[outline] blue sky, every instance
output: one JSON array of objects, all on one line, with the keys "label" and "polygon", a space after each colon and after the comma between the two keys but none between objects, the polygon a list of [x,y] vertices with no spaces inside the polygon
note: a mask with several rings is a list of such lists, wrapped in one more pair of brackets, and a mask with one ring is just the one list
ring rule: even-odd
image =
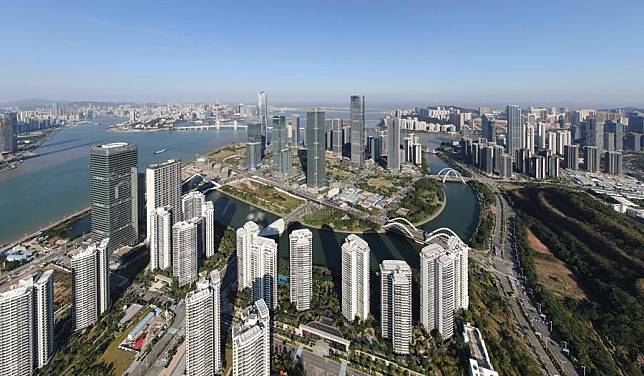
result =
[{"label": "blue sky", "polygon": [[465,105],[515,103],[555,104],[561,102],[602,105],[644,105],[644,1],[390,1],[129,1],[102,2],[86,1],[6,1],[0,7],[3,15],[0,35],[3,57],[0,61],[0,101],[28,98],[80,100],[171,101],[253,101],[257,90],[266,90],[272,103],[343,103],[351,93],[363,93],[371,103],[406,104],[456,103]]}]

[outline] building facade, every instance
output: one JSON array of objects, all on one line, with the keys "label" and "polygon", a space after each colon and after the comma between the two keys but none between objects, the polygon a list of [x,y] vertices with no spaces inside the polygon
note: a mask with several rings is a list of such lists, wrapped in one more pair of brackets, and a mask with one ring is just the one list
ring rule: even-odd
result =
[{"label": "building facade", "polygon": [[93,146],[90,153],[90,177],[91,224],[92,240],[96,242],[109,238],[108,250],[110,253],[124,246],[135,245],[138,241],[138,177],[137,162],[138,154],[136,145],[125,143],[112,143]]},{"label": "building facade", "polygon": [[366,241],[354,234],[350,234],[345,240],[341,248],[342,290],[342,311],[344,316],[347,320],[352,321],[357,318],[363,320],[367,320],[370,310],[370,287],[369,283],[370,279],[370,248]]},{"label": "building facade", "polygon": [[74,330],[82,330],[94,324],[102,313],[109,308],[111,303],[110,296],[110,282],[108,256],[109,243],[110,239],[104,239],[99,243],[93,243],[84,248],[80,248],[75,251],[71,258],[72,276],[72,293],[73,297],[72,312],[72,321]]},{"label": "building facade", "polygon": [[197,283],[197,288],[187,294],[185,299],[186,309],[186,316],[185,320],[186,326],[186,375],[215,375],[222,371],[223,366],[222,357],[220,325],[221,321],[220,307],[221,301],[220,293],[221,285],[221,279],[218,271],[214,270],[210,274],[208,280],[202,280]]},{"label": "building facade", "polygon": [[290,286],[290,302],[295,304],[297,310],[302,311],[310,309],[312,293],[312,244],[313,242],[311,230],[306,229],[293,230],[289,236],[289,240]]},{"label": "building facade", "polygon": [[325,112],[318,109],[307,112],[306,139],[307,158],[306,167],[307,186],[313,188],[320,188],[326,185],[325,160]]},{"label": "building facade", "polygon": [[233,324],[232,331],[232,376],[270,376],[271,350],[270,313],[267,304],[262,300],[257,300],[254,305],[245,309],[241,314],[241,319],[239,323]]},{"label": "building facade", "polygon": [[169,160],[162,163],[149,165],[146,170],[145,178],[147,225],[147,237],[151,244],[154,233],[152,228],[153,222],[150,217],[156,214],[157,208],[162,207],[169,208],[171,216],[171,224],[181,220],[181,172],[182,162],[179,160]]},{"label": "building facade", "polygon": [[380,264],[381,280],[381,333],[383,338],[391,339],[394,352],[398,354],[409,354],[409,345],[411,340],[412,320],[412,271],[409,265],[405,261],[397,260],[385,260]]},{"label": "building facade", "polygon": [[350,97],[351,144],[351,161],[354,166],[358,168],[362,167],[365,162],[365,100],[364,96],[354,95]]}]

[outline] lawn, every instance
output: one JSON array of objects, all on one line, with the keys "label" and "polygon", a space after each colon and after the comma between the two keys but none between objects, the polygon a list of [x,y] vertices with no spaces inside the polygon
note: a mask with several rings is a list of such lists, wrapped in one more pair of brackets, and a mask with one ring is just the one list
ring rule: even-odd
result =
[{"label": "lawn", "polygon": [[251,180],[245,180],[230,186],[226,186],[222,187],[222,191],[255,205],[279,215],[284,216],[291,212],[300,206],[304,201],[289,194],[281,191],[274,187]]},{"label": "lawn", "polygon": [[132,319],[130,325],[111,341],[109,345],[100,359],[104,363],[113,365],[115,371],[114,374],[118,375],[122,375],[127,369],[133,361],[135,357],[135,353],[133,352],[125,351],[118,348],[121,343],[126,339],[128,334],[144,316],[152,310],[150,309],[146,309],[138,313],[136,317]]}]

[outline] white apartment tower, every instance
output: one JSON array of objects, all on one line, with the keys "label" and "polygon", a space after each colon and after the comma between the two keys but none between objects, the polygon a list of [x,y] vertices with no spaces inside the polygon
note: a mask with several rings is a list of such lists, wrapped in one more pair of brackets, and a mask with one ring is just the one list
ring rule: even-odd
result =
[{"label": "white apartment tower", "polygon": [[277,243],[272,239],[261,237],[255,237],[251,249],[251,258],[253,282],[253,296],[255,301],[262,299],[266,302],[267,306],[272,310],[277,307],[277,278],[278,274],[277,265]]},{"label": "white apartment tower", "polygon": [[148,218],[148,222],[150,225],[149,240],[150,238],[150,270],[161,269],[165,270],[172,266],[172,207],[170,206],[156,208]]},{"label": "white apartment tower", "polygon": [[343,314],[347,320],[352,321],[356,318],[366,320],[369,314],[370,294],[369,278],[370,268],[370,248],[366,241],[354,234],[349,234],[341,248],[342,258],[341,262],[342,284],[342,310]]},{"label": "white apartment tower", "polygon": [[72,321],[74,326],[74,330],[80,330],[88,327],[92,325],[97,321],[99,316],[110,306],[110,286],[108,256],[108,247],[109,239],[104,239],[98,244],[92,243],[83,249],[78,249],[71,258],[72,274],[73,305],[72,308]]},{"label": "white apartment tower", "polygon": [[178,278],[178,282],[179,286],[189,284],[197,280],[198,274],[198,261],[200,237],[200,227],[201,218],[193,218],[188,221],[182,221],[175,223],[172,229],[172,273],[174,277]]},{"label": "white apartment tower", "polygon": [[241,322],[232,326],[232,335],[233,363],[232,372],[233,376],[270,376],[270,370],[271,343],[270,324],[270,312],[264,300],[257,300],[254,305],[245,309],[241,315]]},{"label": "white apartment tower", "polygon": [[380,264],[381,280],[381,333],[383,338],[390,338],[392,341],[394,352],[398,354],[408,354],[411,339],[412,321],[412,307],[411,303],[412,295],[412,272],[410,267],[405,261],[399,260],[385,260]]},{"label": "white apartment tower", "polygon": [[212,201],[206,201],[203,206],[202,211],[202,216],[204,217],[205,235],[205,245],[204,245],[206,257],[210,257],[214,256],[215,252],[215,218],[214,205]]},{"label": "white apartment tower", "polygon": [[310,230],[306,229],[293,230],[289,236],[290,281],[290,299],[291,303],[295,304],[298,311],[302,311],[310,309],[312,293],[312,234]]},{"label": "white apartment tower", "polygon": [[34,322],[35,339],[34,343],[36,348],[34,361],[37,368],[41,368],[47,364],[53,354],[54,348],[54,300],[53,269],[49,269],[33,277],[34,306],[34,310],[33,314]]},{"label": "white apartment tower", "polygon": [[152,227],[153,223],[150,219],[159,207],[168,207],[171,212],[171,226],[182,219],[180,210],[181,200],[181,170],[182,162],[179,160],[169,160],[162,163],[149,165],[146,169],[146,203],[147,235],[149,242],[153,241],[154,232]]},{"label": "white apartment tower", "polygon": [[8,290],[0,294],[0,347],[0,375],[31,375],[33,369],[43,367],[50,359],[53,353],[54,346],[53,287],[53,271],[51,269],[19,281],[18,285],[13,286]]},{"label": "white apartment tower", "polygon": [[237,281],[239,291],[252,286],[251,249],[254,239],[259,236],[259,227],[255,222],[249,221],[242,227],[236,230],[236,250],[237,256],[238,276]]},{"label": "white apartment tower", "polygon": [[183,196],[181,200],[182,204],[182,211],[184,220],[188,220],[195,217],[202,217],[202,210],[205,203],[205,195],[197,191],[193,191]]},{"label": "white apartment tower", "polygon": [[186,331],[186,372],[187,376],[196,375],[213,375],[219,373],[222,369],[222,355],[220,325],[221,321],[220,308],[220,298],[221,280],[218,270],[210,272],[209,280],[202,280],[197,283],[197,288],[186,295],[186,315],[185,319]]},{"label": "white apartment tower", "polygon": [[420,256],[420,274],[421,285],[420,308],[421,322],[427,331],[437,329],[446,340],[453,335],[454,327],[454,313],[461,309],[467,309],[469,304],[468,289],[468,246],[461,241],[456,235],[448,235],[443,233],[436,237],[433,242],[422,249]]}]

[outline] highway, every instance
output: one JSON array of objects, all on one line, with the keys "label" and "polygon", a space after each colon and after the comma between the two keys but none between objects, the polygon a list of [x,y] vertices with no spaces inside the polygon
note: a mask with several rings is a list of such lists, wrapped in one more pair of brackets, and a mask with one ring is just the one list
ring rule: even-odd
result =
[{"label": "highway", "polygon": [[[472,253],[472,256],[483,265],[488,265],[488,269],[496,272],[503,291],[518,291],[509,298],[510,306],[520,325],[523,329],[531,346],[543,367],[546,374],[557,375],[561,373],[557,368],[548,354],[540,338],[544,340],[548,349],[554,356],[556,361],[563,366],[566,375],[578,375],[570,360],[566,358],[560,346],[552,340],[549,329],[526,293],[523,276],[519,274],[521,270],[517,260],[516,247],[514,243],[514,234],[509,225],[512,221],[514,213],[510,205],[498,187],[498,181],[478,175],[480,181],[487,183],[495,193],[496,205],[496,219],[494,233],[492,239],[492,249],[487,256]],[[510,285],[512,279],[515,286]],[[498,252],[493,251],[496,248]]]}]

